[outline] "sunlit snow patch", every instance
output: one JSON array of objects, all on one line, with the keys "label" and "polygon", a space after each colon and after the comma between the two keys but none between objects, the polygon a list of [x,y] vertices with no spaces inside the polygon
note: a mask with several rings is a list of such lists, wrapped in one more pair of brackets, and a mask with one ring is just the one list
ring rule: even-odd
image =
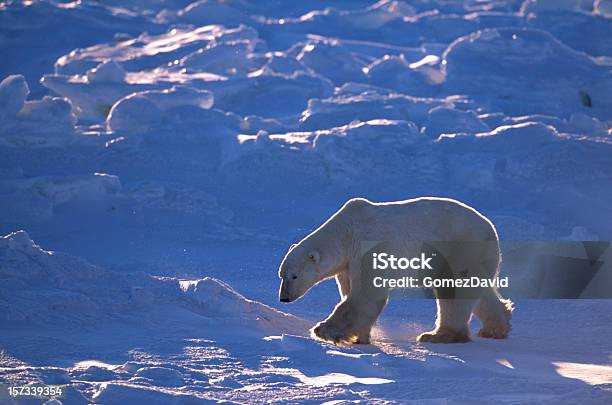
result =
[{"label": "sunlit snow patch", "polygon": [[371,377],[356,377],[348,374],[338,373],[331,373],[319,376],[311,377],[306,376],[299,372],[291,374],[305,384],[316,386],[324,386],[336,384],[340,384],[347,385],[356,383],[369,385],[380,384],[385,384],[395,382],[394,380]]},{"label": "sunlit snow patch", "polygon": [[373,385],[393,383],[395,380],[377,377],[357,377],[350,374],[333,372],[319,375],[309,376],[305,375],[301,370],[293,368],[282,368],[274,367],[266,370],[267,372],[280,375],[287,376],[294,378],[306,385],[318,387],[333,385],[343,385],[358,384]]},{"label": "sunlit snow patch", "polygon": [[115,365],[96,360],[84,360],[78,362],[74,364],[72,368],[75,369],[87,369],[91,367],[96,367],[106,369],[111,371],[121,367],[123,365]]},{"label": "sunlit snow patch", "polygon": [[557,373],[563,377],[581,380],[587,384],[591,385],[608,384],[612,384],[612,366],[608,365],[587,364],[568,362],[554,362],[552,363],[555,368]]}]

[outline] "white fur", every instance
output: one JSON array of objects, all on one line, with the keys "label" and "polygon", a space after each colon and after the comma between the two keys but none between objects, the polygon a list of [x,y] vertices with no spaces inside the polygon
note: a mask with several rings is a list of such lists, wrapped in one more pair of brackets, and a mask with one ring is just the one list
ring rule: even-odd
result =
[{"label": "white fur", "polygon": [[[279,274],[281,278],[280,299],[284,302],[291,302],[303,296],[312,286],[325,279],[335,277],[339,288],[341,299],[330,316],[312,329],[312,333],[318,338],[335,343],[369,343],[371,329],[387,302],[389,291],[362,281],[360,258],[361,243],[367,241],[425,241],[490,242],[475,244],[473,249],[463,245],[458,249],[445,247],[444,257],[455,268],[479,267],[478,271],[490,277],[497,276],[501,259],[497,234],[493,225],[489,220],[472,208],[455,200],[432,197],[385,203],[375,203],[359,198],[350,200],[321,226],[296,245],[291,246],[280,267]],[[470,299],[438,299],[438,309],[435,329],[418,337],[418,341],[441,343],[464,342],[469,340],[468,324],[473,311],[484,325],[478,334],[483,337],[505,338],[510,330],[511,302],[501,298],[494,288],[486,288]]]}]

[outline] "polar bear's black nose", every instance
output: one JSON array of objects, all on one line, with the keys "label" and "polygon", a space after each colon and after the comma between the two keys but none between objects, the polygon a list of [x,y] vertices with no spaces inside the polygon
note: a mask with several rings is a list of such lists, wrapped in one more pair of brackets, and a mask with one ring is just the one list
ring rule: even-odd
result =
[{"label": "polar bear's black nose", "polygon": [[280,300],[280,302],[288,303],[292,301],[287,297],[281,297]]}]

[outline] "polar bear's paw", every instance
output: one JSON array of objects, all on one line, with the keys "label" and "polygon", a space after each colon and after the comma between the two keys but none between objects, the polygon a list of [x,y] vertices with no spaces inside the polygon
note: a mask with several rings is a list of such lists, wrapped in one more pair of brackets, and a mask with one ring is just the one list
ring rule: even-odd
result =
[{"label": "polar bear's paw", "polygon": [[357,334],[353,333],[345,328],[339,327],[332,322],[326,321],[321,321],[311,329],[312,335],[317,338],[337,345],[342,344],[349,344],[370,343],[368,342],[362,342]]},{"label": "polar bear's paw", "polygon": [[457,332],[451,330],[445,329],[440,329],[429,332],[423,333],[417,338],[417,342],[422,343],[465,343],[470,341],[469,335],[467,331]]},{"label": "polar bear's paw", "polygon": [[478,337],[497,339],[503,339],[507,338],[511,330],[511,322],[510,322],[514,308],[512,301],[508,300],[500,300],[502,306],[502,310],[494,313],[498,316],[486,318],[484,319],[482,328],[478,332]]},{"label": "polar bear's paw", "polygon": [[477,333],[479,337],[497,339],[504,339],[508,337],[511,328],[509,323],[505,325],[488,325],[481,328],[478,333]]}]

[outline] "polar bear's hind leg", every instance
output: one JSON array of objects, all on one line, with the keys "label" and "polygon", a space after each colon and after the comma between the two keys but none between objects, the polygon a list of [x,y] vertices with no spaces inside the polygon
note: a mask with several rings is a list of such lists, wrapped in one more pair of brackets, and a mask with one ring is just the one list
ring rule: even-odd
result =
[{"label": "polar bear's hind leg", "polygon": [[507,337],[511,329],[510,321],[513,309],[513,303],[509,300],[501,298],[497,291],[493,288],[489,288],[483,293],[474,310],[475,315],[482,322],[482,328],[478,331],[478,336],[486,338],[502,339]]},{"label": "polar bear's hind leg", "polygon": [[471,318],[472,312],[478,300],[470,299],[437,299],[437,305],[438,309],[437,314],[436,328],[432,331],[421,334],[417,339],[418,342],[441,343],[464,343],[470,341],[469,330],[469,322]]}]

